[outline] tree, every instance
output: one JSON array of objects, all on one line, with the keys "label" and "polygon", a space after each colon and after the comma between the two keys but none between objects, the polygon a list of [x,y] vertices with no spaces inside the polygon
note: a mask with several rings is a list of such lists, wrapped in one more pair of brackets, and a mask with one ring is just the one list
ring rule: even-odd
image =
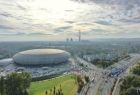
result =
[{"label": "tree", "polygon": [[0,79],[0,95],[4,95],[5,88],[5,84],[3,83],[5,82],[4,79],[3,75]]},{"label": "tree", "polygon": [[81,77],[79,76],[77,76],[78,89],[77,92],[79,93],[82,89],[84,85],[84,83]]},{"label": "tree", "polygon": [[50,95],[52,95],[52,89],[50,89]]},{"label": "tree", "polygon": [[132,73],[135,74],[140,75],[140,63],[138,63],[137,66],[136,66],[132,69]]},{"label": "tree", "polygon": [[27,72],[23,72],[21,73],[12,73],[6,76],[4,80],[5,82],[4,81],[5,88],[4,86],[5,94],[8,95],[28,95],[28,93],[27,89],[29,88],[31,80],[31,78],[30,74],[26,73]]},{"label": "tree", "polygon": [[124,95],[138,95],[136,88],[132,87],[130,88],[129,88],[126,90],[126,94]]},{"label": "tree", "polygon": [[46,89],[45,94],[46,95],[48,95],[48,91]]},{"label": "tree", "polygon": [[140,77],[134,76],[129,76],[125,77],[122,81],[122,83],[120,87],[121,91],[120,89],[120,95],[139,95],[137,92],[137,88],[139,88],[140,84]]},{"label": "tree", "polygon": [[53,95],[57,94],[56,93],[56,87],[54,85]]},{"label": "tree", "polygon": [[86,83],[88,83],[90,80],[88,76],[83,77],[85,78]]}]

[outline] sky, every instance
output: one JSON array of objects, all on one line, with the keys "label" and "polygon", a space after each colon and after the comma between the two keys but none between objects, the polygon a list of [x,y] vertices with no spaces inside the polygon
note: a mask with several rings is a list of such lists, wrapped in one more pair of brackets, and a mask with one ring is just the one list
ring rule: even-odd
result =
[{"label": "sky", "polygon": [[66,38],[72,38],[75,40],[79,39],[78,38],[78,32],[81,31],[82,37],[82,39],[90,40],[98,38],[140,38],[140,0],[80,0],[26,0],[0,0],[0,41],[41,41],[39,40],[53,41],[66,40]]}]

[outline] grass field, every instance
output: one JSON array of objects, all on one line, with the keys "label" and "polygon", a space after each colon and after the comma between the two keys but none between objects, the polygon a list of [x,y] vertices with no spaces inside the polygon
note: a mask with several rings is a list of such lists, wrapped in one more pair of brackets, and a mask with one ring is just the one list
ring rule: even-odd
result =
[{"label": "grass field", "polygon": [[[50,89],[53,89],[55,85],[56,89],[59,89],[60,88],[60,84],[62,89],[62,90],[64,94],[65,95],[75,95],[78,87],[75,79],[75,75],[69,74],[70,75],[65,75],[55,78],[47,80],[40,81],[34,82],[31,83],[30,91],[30,95],[45,95],[45,92],[47,89],[48,93],[50,93]],[[49,95],[51,94],[47,94]]]}]

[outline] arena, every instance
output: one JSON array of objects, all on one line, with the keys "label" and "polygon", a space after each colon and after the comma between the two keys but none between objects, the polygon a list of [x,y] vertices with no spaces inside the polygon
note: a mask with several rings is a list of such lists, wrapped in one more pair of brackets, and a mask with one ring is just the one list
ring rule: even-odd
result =
[{"label": "arena", "polygon": [[62,63],[67,62],[70,56],[71,55],[67,52],[63,50],[53,49],[32,49],[34,50],[29,50],[17,53],[17,54],[13,56],[13,59],[16,64],[23,65],[52,65]]},{"label": "arena", "polygon": [[21,72],[23,71],[31,73],[32,77],[34,78],[46,76],[52,76],[61,74],[69,72],[74,67],[71,64],[70,57],[70,53],[67,52],[63,50],[55,49],[34,49],[30,50],[22,51],[18,53],[17,53],[11,58],[4,59],[0,60],[0,69],[1,71],[0,76],[3,76],[13,72]]}]

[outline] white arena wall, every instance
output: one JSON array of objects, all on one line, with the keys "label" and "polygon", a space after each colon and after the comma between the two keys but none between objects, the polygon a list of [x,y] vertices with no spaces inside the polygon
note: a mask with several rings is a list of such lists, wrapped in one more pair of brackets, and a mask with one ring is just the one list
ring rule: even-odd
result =
[{"label": "white arena wall", "polygon": [[23,65],[47,65],[63,63],[67,61],[68,61],[68,60],[70,56],[71,55],[67,52],[63,50],[51,49],[35,49],[33,50],[29,50],[21,52],[18,53],[13,56],[13,59],[16,64]]}]

